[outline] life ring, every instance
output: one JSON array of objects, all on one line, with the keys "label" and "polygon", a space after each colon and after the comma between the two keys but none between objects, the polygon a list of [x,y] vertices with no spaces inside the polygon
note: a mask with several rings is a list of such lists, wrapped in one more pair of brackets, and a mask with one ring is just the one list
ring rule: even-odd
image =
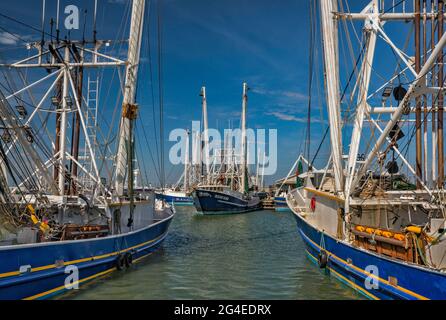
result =
[{"label": "life ring", "polygon": [[321,249],[318,256],[318,264],[321,269],[322,269],[326,268],[328,261],[328,256],[325,250]]},{"label": "life ring", "polygon": [[123,254],[119,254],[116,259],[115,266],[116,264],[116,269],[120,271],[124,269],[126,266],[126,262],[125,255]]},{"label": "life ring", "polygon": [[310,203],[310,208],[312,211],[313,212],[315,211],[316,207],[316,198],[314,197],[312,197]]},{"label": "life ring", "polygon": [[131,253],[129,252],[127,252],[124,257],[125,257],[125,264],[126,268],[129,268],[131,265],[133,261],[133,258]]}]

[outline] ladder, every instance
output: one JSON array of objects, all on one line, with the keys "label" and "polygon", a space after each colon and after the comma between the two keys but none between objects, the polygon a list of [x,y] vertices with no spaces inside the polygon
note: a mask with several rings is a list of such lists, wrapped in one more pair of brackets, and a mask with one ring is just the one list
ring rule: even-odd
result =
[{"label": "ladder", "polygon": [[[89,149],[85,138],[84,143],[82,161],[84,168],[90,173],[93,169],[92,160],[95,156],[97,145],[97,117],[98,113],[99,93],[99,76],[93,78],[89,75],[87,80],[87,84],[86,107],[84,110],[84,114],[85,124],[88,136],[91,144],[92,150]],[[89,175],[83,174],[82,177],[82,183],[87,187],[93,187],[94,183]]]}]

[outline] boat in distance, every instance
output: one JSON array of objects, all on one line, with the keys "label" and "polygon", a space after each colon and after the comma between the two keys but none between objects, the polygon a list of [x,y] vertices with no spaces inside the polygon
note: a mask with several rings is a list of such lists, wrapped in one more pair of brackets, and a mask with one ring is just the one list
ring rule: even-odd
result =
[{"label": "boat in distance", "polygon": [[193,197],[186,194],[186,192],[182,191],[168,190],[164,190],[162,191],[156,191],[155,194],[157,199],[163,200],[167,203],[172,204],[172,203],[177,206],[192,206],[194,202],[193,201]]},{"label": "boat in distance", "polygon": [[237,191],[231,190],[230,187],[222,185],[221,186],[215,185],[210,186],[201,186],[194,190],[193,194],[194,204],[197,211],[201,214],[207,215],[216,214],[224,214],[245,213],[262,209],[261,201],[258,197],[247,195]]}]

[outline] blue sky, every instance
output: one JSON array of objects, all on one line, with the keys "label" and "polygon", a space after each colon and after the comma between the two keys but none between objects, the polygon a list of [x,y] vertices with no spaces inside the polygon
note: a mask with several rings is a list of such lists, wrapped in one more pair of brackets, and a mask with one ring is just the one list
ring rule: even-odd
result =
[{"label": "blue sky", "polygon": [[[248,110],[248,125],[253,128],[278,128],[279,152],[279,164],[277,174],[266,182],[286,174],[298,153],[306,120],[307,62],[308,10],[306,1],[249,1],[167,0],[161,2],[163,39],[163,75],[166,136],[172,128],[186,128],[191,126],[191,120],[201,120],[201,109],[199,93],[201,85],[207,86],[209,125],[222,130],[230,125],[238,128],[240,118],[242,82],[247,81],[250,88]],[[128,0],[99,0],[98,38],[116,39],[120,23],[128,7]],[[39,29],[42,2],[33,0],[20,0],[13,2],[0,2],[0,11]],[[143,49],[138,97],[150,142],[153,143],[152,109],[146,45]],[[33,30],[0,17],[0,25],[27,40],[36,40],[41,37]],[[155,82],[157,78],[156,69],[156,20],[157,0],[150,4],[151,15],[150,34]],[[14,50],[20,43],[2,31],[0,41],[3,59],[21,51]],[[70,4],[76,4],[82,11],[87,9],[89,14],[93,11],[92,1],[72,1],[61,1],[61,9]],[[55,0],[47,0],[47,25],[46,32],[50,32],[48,19],[55,16]],[[167,164],[165,174],[175,181],[183,168],[172,168]],[[102,106],[103,113],[111,112],[108,106]],[[81,34],[73,32],[71,36],[75,38]],[[145,164],[151,171],[152,162]],[[166,151],[172,144],[166,142]],[[157,82],[154,89],[157,96]],[[102,98],[110,104],[107,97]]]},{"label": "blue sky", "polygon": [[[158,101],[157,64],[157,6],[161,4],[162,45],[165,124],[166,137],[173,128],[190,128],[192,120],[201,120],[200,87],[204,84],[207,89],[209,126],[222,130],[229,126],[238,127],[240,118],[242,82],[247,81],[250,88],[248,107],[248,126],[254,128],[278,129],[278,172],[265,180],[268,183],[285,175],[304,145],[307,112],[309,29],[309,1],[289,0],[274,1],[266,0],[148,0],[150,15],[142,52],[138,92],[141,115],[152,151],[155,150],[155,131],[153,125],[152,100],[148,59],[148,40],[151,50],[156,110]],[[127,37],[129,0],[99,0],[98,23],[98,39],[121,39]],[[27,41],[40,39],[38,32],[0,16],[0,58],[6,60],[23,55],[23,44],[4,31],[12,32]],[[313,88],[312,140],[311,149],[316,149],[327,125],[326,120],[319,44],[315,53],[315,83],[319,83],[319,92],[315,84]],[[34,0],[18,0],[13,2],[0,1],[0,12],[24,22],[39,29],[42,2]],[[100,112],[100,118],[110,125],[118,87],[103,83]],[[346,38],[341,38],[340,60],[343,83],[352,69],[352,60],[348,52]],[[76,4],[82,11],[87,10],[87,25],[91,24],[93,1],[80,0],[61,1],[61,9],[70,4]],[[155,172],[147,147],[142,147],[139,157],[144,158],[150,180],[157,182]],[[383,54],[376,58],[376,67],[382,73],[395,71],[387,68],[388,60],[381,57],[392,55],[390,49],[382,47]],[[174,182],[184,169],[180,166],[171,167],[166,160],[166,175],[169,182]],[[49,18],[55,16],[56,0],[46,0],[47,8],[46,32],[50,33]],[[328,158],[329,146],[326,142],[321,150],[319,165]],[[368,1],[350,2],[352,10],[360,10]],[[72,38],[80,38],[83,32],[79,31],[71,33]],[[401,48],[406,38],[400,37],[397,43]],[[358,50],[358,41],[353,38],[353,48]],[[166,141],[166,159],[169,147],[173,144]],[[86,28],[87,38],[91,37],[91,28]],[[103,78],[111,79],[111,73],[105,72]],[[125,53],[123,49],[115,46],[113,50]],[[137,132],[142,141],[142,131],[140,127]],[[360,25],[356,30],[361,38]],[[126,27],[121,29],[121,22],[125,22]],[[392,32],[402,32],[397,28]],[[157,124],[158,115],[154,115]]]}]

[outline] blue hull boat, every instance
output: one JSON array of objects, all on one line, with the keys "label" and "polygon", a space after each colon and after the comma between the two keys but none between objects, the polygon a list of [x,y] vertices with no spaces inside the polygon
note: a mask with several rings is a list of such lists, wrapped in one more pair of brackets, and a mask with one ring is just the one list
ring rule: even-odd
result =
[{"label": "blue hull boat", "polygon": [[260,200],[258,197],[245,198],[242,193],[229,190],[212,190],[207,188],[205,189],[196,189],[193,194],[194,203],[196,210],[200,213],[205,215],[218,214],[231,214],[244,213],[261,209],[262,207]]},{"label": "blue hull boat", "polygon": [[[326,253],[328,258],[325,270],[329,275],[334,277],[369,299],[406,299],[411,300],[446,299],[446,274],[437,270],[407,262],[399,261],[355,247],[331,236],[309,224],[301,214],[293,210],[299,233],[306,247],[306,252],[311,261],[319,264],[319,256],[322,251]],[[370,270],[371,266],[376,268],[379,274],[373,274]]]},{"label": "blue hull boat", "polygon": [[191,206],[194,204],[193,199],[192,197],[183,195],[179,193],[175,193],[165,192],[164,193],[160,192],[156,192],[156,199],[163,200],[168,203],[173,203],[178,206],[178,205],[183,206]]},{"label": "blue hull boat", "polygon": [[[124,269],[132,263],[136,262],[154,252],[160,245],[166,237],[173,214],[158,220],[144,228],[123,234],[108,236],[101,238],[40,243],[19,245],[1,246],[0,251],[0,300],[23,299],[45,299],[73,289],[74,285],[81,285],[96,278],[107,275],[116,270]],[[73,274],[73,268],[78,271],[77,281],[65,285],[67,277]]]},{"label": "blue hull boat", "polygon": [[286,198],[284,197],[274,197],[274,201],[275,211],[280,212],[288,212],[292,210],[288,207],[288,206],[286,202]]}]

